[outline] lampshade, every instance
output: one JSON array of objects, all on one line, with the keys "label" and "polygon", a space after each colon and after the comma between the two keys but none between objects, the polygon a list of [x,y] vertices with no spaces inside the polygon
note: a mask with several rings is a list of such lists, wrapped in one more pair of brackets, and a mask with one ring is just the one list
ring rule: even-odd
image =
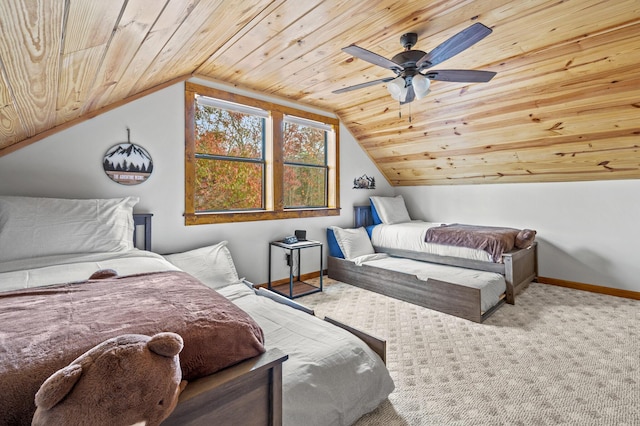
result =
[{"label": "lampshade", "polygon": [[403,102],[405,101],[408,90],[405,85],[405,81],[403,77],[398,77],[391,81],[387,84],[387,88],[389,92],[393,99],[397,101]]},{"label": "lampshade", "polygon": [[421,99],[428,94],[430,85],[430,80],[422,74],[416,73],[412,79],[412,84],[414,91],[416,99],[420,100]]}]

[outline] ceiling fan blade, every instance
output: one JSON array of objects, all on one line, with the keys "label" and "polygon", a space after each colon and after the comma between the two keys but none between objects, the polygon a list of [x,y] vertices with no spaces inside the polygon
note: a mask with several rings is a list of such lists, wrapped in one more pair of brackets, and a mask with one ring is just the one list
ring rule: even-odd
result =
[{"label": "ceiling fan blade", "polygon": [[386,78],[385,78],[374,80],[367,82],[347,87],[332,91],[332,93],[337,94],[338,94],[358,89],[378,84],[383,83],[385,83],[395,79],[397,77],[388,77]]},{"label": "ceiling fan blade", "polygon": [[440,63],[454,56],[475,44],[493,31],[481,23],[477,22],[458,33],[439,45],[430,52],[426,54],[416,62],[416,66],[419,70],[431,67]]},{"label": "ceiling fan blade", "polygon": [[462,82],[466,83],[487,82],[491,80],[496,74],[496,72],[477,70],[434,70],[426,73],[425,76],[432,80],[452,82]]},{"label": "ceiling fan blade", "polygon": [[390,69],[397,73],[403,70],[403,67],[396,63],[382,56],[355,45],[351,45],[341,49],[351,55],[368,62],[385,68]]}]

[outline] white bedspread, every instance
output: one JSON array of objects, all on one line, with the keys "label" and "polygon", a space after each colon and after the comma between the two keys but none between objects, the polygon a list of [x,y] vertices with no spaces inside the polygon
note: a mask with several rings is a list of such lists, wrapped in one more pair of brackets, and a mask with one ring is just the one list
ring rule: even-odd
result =
[{"label": "white bedspread", "polygon": [[414,221],[389,225],[385,224],[376,225],[373,229],[371,234],[371,238],[373,246],[378,247],[416,251],[445,256],[450,256],[468,259],[493,262],[490,254],[483,250],[461,247],[444,245],[424,242],[427,230],[432,227],[441,225],[441,223],[434,223],[417,220],[412,220]]},{"label": "white bedspread", "polygon": [[413,275],[424,282],[429,278],[480,289],[481,296],[481,311],[484,312],[496,305],[506,290],[506,283],[503,275],[496,273],[469,269],[445,265],[436,264],[403,258],[394,257],[378,254],[378,255],[353,259],[356,264],[366,265]]},{"label": "white bedspread", "polygon": [[237,284],[218,290],[249,314],[264,330],[266,348],[277,347],[290,356],[283,366],[283,426],[300,426],[349,425],[366,413],[376,408],[394,389],[393,382],[380,358],[363,342],[348,332],[310,315],[257,295],[245,285]]}]

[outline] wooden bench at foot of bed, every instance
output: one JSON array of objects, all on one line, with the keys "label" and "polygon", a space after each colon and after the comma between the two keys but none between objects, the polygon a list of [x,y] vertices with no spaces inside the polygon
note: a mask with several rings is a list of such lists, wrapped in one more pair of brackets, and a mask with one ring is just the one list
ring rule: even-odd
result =
[{"label": "wooden bench at foot of bed", "polygon": [[375,252],[386,253],[392,256],[418,260],[426,262],[460,267],[464,268],[497,273],[504,275],[507,288],[506,295],[506,302],[510,304],[515,304],[515,296],[527,287],[537,276],[537,243],[534,242],[533,245],[525,249],[517,249],[502,255],[502,263],[497,263],[485,261],[466,259],[457,257],[437,255],[428,253],[397,249],[383,248],[374,246]]},{"label": "wooden bench at foot of bed", "polygon": [[504,303],[504,298],[486,312],[481,312],[481,293],[479,289],[430,278],[426,281],[418,279],[415,275],[364,265],[359,266],[349,260],[328,256],[328,277],[346,283],[400,300],[476,322],[482,322]]}]

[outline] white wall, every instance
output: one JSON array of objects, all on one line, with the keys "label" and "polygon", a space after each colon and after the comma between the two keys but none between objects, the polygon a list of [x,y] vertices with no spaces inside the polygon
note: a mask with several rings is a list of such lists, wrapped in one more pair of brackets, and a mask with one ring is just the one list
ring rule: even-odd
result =
[{"label": "white wall", "polygon": [[[185,227],[182,215],[184,210],[184,107],[183,84],[178,84],[111,111],[0,158],[0,194],[83,198],[116,197],[136,194],[142,199],[136,211],[154,213],[154,250],[163,253],[182,250],[228,239],[240,274],[257,283],[267,282],[268,242],[292,233],[296,229],[306,229],[308,238],[325,241],[325,228],[330,225],[351,226],[353,222],[352,205],[366,203],[369,195],[404,194],[412,217],[437,221],[534,228],[538,231],[539,251],[539,272],[541,276],[630,290],[640,291],[640,255],[636,246],[640,239],[640,201],[640,180],[563,183],[511,184],[391,188],[345,128],[341,125],[341,216],[334,217],[207,225]],[[144,146],[153,157],[154,171],[149,180],[140,185],[129,187],[114,183],[102,171],[102,161],[105,151],[114,144],[126,141],[126,126],[131,127],[131,141]],[[352,190],[353,179],[363,174],[375,177],[378,190]],[[317,270],[316,255],[304,256],[303,271]],[[274,267],[278,264],[277,279],[287,275],[283,255],[275,258]]]},{"label": "white wall", "polygon": [[[162,253],[179,251],[209,244],[223,240],[228,240],[239,274],[256,283],[267,282],[268,242],[293,233],[297,229],[307,229],[307,238],[326,241],[325,228],[331,225],[348,227],[353,225],[352,205],[367,203],[369,195],[392,195],[392,189],[346,129],[340,128],[341,191],[340,198],[342,210],[341,215],[332,217],[223,224],[184,226],[184,84],[178,84],[113,110],[0,158],[0,194],[78,198],[101,198],[137,195],[141,200],[135,211],[153,213],[153,250]],[[103,172],[102,163],[105,152],[113,145],[127,140],[126,127],[131,128],[131,141],[144,147],[153,158],[154,170],[147,182],[134,186],[124,186],[111,181]],[[365,174],[376,177],[376,190],[352,189],[354,178]],[[318,258],[316,249],[309,249],[309,253],[303,252],[303,272],[318,270]],[[283,252],[278,256],[274,256],[274,279],[284,278],[288,275]]]},{"label": "white wall", "polygon": [[409,212],[413,218],[435,221],[529,228],[537,230],[539,269],[539,276],[635,291],[640,291],[640,251],[637,246],[640,241],[640,180],[618,180],[613,181],[452,186],[410,187],[396,188],[395,193],[405,197]]}]

